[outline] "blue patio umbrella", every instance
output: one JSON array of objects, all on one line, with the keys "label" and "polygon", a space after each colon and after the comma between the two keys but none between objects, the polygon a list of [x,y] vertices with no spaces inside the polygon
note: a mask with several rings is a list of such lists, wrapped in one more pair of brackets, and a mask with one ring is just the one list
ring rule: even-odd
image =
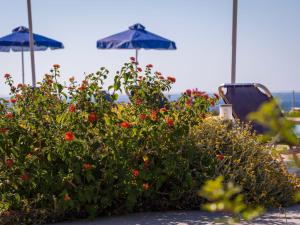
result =
[{"label": "blue patio umbrella", "polygon": [[136,59],[138,62],[138,49],[146,49],[169,50],[176,50],[176,44],[172,41],[157,35],[146,30],[144,26],[138,23],[129,27],[129,30],[124,31],[105,38],[97,41],[97,49],[136,49]]},{"label": "blue patio umbrella", "polygon": [[[24,83],[25,79],[24,78],[24,56],[23,52],[26,51],[30,51],[29,30],[25,27],[21,26],[12,30],[12,33],[8,35],[1,38],[0,39],[0,51],[3,52],[10,52],[10,50],[17,52],[21,52],[22,62],[22,82]],[[64,48],[63,43],[57,41],[37,34],[33,34],[34,47],[34,51],[43,51],[48,49],[49,48],[53,50],[55,49],[59,49]]]}]

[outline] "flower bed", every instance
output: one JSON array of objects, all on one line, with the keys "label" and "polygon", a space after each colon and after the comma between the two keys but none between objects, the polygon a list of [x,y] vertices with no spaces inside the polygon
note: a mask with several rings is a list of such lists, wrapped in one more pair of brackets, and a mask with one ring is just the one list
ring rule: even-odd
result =
[{"label": "flower bed", "polygon": [[[72,76],[67,87],[59,82],[59,65],[55,65],[50,74],[46,74],[38,89],[19,84],[15,88],[11,75],[6,75],[6,82],[11,88],[10,103],[2,99],[0,106],[0,148],[1,154],[0,167],[1,219],[4,224],[24,223],[29,225],[33,220],[35,224],[75,217],[95,216],[105,214],[115,214],[135,211],[198,208],[203,199],[197,196],[197,192],[205,181],[223,174],[226,180],[232,180],[244,187],[247,200],[251,203],[259,203],[276,206],[290,203],[297,183],[295,179],[286,173],[279,163],[264,151],[267,147],[261,144],[255,136],[250,134],[249,129],[238,126],[228,128],[222,121],[212,123],[205,119],[209,114],[209,108],[218,101],[218,96],[210,97],[205,93],[197,90],[188,90],[175,102],[168,102],[163,93],[170,90],[176,79],[171,76],[165,78],[158,70],[152,74],[152,64],[147,65],[144,71],[139,67],[135,71],[135,62],[133,58],[131,62],[125,64],[115,76],[114,82],[106,92],[102,89],[108,72],[104,67],[94,74],[90,74],[79,84]],[[131,104],[115,104],[119,94],[123,89],[130,96]]]}]

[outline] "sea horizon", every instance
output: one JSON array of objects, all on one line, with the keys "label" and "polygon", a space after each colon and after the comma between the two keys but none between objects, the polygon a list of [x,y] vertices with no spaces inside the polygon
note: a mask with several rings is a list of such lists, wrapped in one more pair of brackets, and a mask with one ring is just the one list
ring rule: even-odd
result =
[{"label": "sea horizon", "polygon": [[[300,91],[298,92],[295,91],[295,101],[293,104],[293,91],[280,91],[276,92],[272,92],[272,95],[277,98],[279,99],[280,105],[283,110],[287,112],[288,111],[289,111],[294,107],[300,107]],[[165,93],[165,95],[169,100],[170,101],[176,101],[182,93]],[[118,99],[117,102],[129,102],[129,99],[127,95],[125,94],[121,94]],[[221,99],[216,106],[215,105],[214,110],[218,110],[220,104],[223,104],[223,102]],[[9,96],[0,96],[0,98],[9,99]],[[210,95],[213,95],[214,92],[206,92]]]}]

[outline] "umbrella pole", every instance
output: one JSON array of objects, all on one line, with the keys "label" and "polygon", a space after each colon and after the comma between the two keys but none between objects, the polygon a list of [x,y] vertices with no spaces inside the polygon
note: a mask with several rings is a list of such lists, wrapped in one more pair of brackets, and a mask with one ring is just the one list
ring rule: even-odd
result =
[{"label": "umbrella pole", "polygon": [[31,61],[32,79],[32,83],[33,87],[36,87],[35,67],[34,52],[33,34],[32,19],[31,4],[31,0],[27,0],[28,15],[29,31],[30,49]]},{"label": "umbrella pole", "polygon": [[24,85],[25,81],[24,66],[24,54],[23,47],[21,52],[22,64],[22,82]]},{"label": "umbrella pole", "polygon": [[237,16],[238,0],[233,0],[233,9],[232,26],[232,57],[231,74],[231,82],[233,85],[236,81],[236,51],[237,33]]},{"label": "umbrella pole", "polygon": [[138,60],[138,49],[135,49],[135,53],[136,63],[136,70],[137,72]]},{"label": "umbrella pole", "polygon": [[137,64],[138,62],[138,49],[136,49],[135,56]]}]

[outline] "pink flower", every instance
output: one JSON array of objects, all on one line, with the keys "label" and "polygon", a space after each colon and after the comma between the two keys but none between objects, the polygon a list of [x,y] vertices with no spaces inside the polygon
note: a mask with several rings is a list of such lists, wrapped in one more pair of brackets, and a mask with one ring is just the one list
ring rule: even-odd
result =
[{"label": "pink flower", "polygon": [[152,64],[151,64],[149,64],[145,66],[149,69],[154,67],[153,66]]}]

